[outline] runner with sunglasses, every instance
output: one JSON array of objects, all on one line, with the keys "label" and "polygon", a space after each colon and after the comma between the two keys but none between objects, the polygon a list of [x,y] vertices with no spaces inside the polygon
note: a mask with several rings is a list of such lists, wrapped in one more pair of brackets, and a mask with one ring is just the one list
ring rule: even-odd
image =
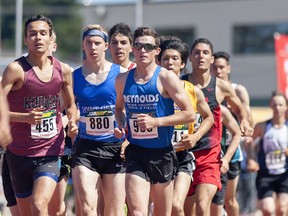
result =
[{"label": "runner with sunglasses", "polygon": [[[118,75],[115,82],[117,97],[115,111],[115,115],[119,128],[115,130],[115,134],[121,137],[125,135],[126,122],[128,126],[128,134],[127,138],[130,143],[126,150],[126,191],[129,210],[132,215],[148,215],[148,207],[150,194],[154,205],[154,215],[170,216],[172,211],[173,189],[173,181],[178,168],[176,154],[171,143],[174,125],[181,124],[186,124],[194,121],[195,113],[187,95],[184,90],[178,77],[174,74],[161,67],[156,64],[156,56],[160,53],[158,35],[154,30],[147,27],[140,27],[135,30],[134,35],[133,51],[137,67],[125,73]],[[181,110],[174,114],[174,101]]]}]

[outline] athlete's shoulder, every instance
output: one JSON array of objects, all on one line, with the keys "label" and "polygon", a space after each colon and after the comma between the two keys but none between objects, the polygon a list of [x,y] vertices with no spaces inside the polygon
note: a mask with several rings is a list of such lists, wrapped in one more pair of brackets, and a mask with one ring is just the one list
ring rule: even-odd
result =
[{"label": "athlete's shoulder", "polygon": [[244,85],[235,83],[231,83],[232,87],[236,90],[234,91],[244,92],[242,91],[247,91],[247,89]]},{"label": "athlete's shoulder", "polygon": [[5,69],[3,73],[3,76],[7,75],[8,73],[9,75],[10,76],[14,76],[14,77],[24,73],[23,62],[23,60],[17,59],[16,60],[8,64]]},{"label": "athlete's shoulder", "polygon": [[116,77],[116,80],[117,84],[123,83],[122,84],[125,82],[126,83],[127,78],[129,74],[130,74],[133,69],[129,71],[125,70],[127,71],[123,72],[119,73]]},{"label": "athlete's shoulder", "polygon": [[164,67],[160,67],[159,77],[161,78],[168,79],[174,79],[174,81],[176,77],[177,79],[178,81],[179,79],[175,73],[171,71],[169,71],[165,68]]}]

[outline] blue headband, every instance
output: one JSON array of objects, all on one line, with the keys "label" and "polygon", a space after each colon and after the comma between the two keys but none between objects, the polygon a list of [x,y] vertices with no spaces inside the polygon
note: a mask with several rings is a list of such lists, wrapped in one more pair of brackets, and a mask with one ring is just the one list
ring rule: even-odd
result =
[{"label": "blue headband", "polygon": [[99,36],[103,38],[105,42],[108,42],[108,38],[107,34],[99,30],[95,29],[89,29],[84,32],[83,33],[82,37],[82,41],[84,40],[86,36]]}]

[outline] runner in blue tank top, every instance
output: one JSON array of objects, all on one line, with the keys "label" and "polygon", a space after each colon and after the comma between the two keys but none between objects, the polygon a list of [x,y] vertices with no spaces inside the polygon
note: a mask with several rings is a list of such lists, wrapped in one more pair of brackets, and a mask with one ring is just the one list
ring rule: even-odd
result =
[{"label": "runner in blue tank top", "polygon": [[[187,95],[184,90],[178,77],[165,69],[158,66],[155,61],[156,55],[160,53],[159,44],[159,40],[155,31],[147,27],[139,27],[134,31],[133,51],[137,65],[136,69],[117,76],[115,85],[117,93],[115,115],[119,128],[115,130],[115,134],[120,137],[125,135],[126,121],[128,126],[128,134],[127,138],[130,143],[126,149],[126,192],[129,211],[133,214],[148,215],[148,206],[150,194],[154,205],[154,214],[166,216],[171,215],[173,195],[173,180],[177,171],[177,161],[176,154],[172,146],[171,140],[173,131],[173,125],[184,124],[194,121],[195,117],[195,113]],[[174,101],[181,110],[181,111],[174,114]]]},{"label": "runner in blue tank top", "polygon": [[[73,166],[73,182],[77,196],[77,215],[97,215],[97,209],[99,214],[110,215],[124,215],[125,191],[124,183],[125,179],[125,168],[123,159],[120,156],[120,150],[123,139],[114,137],[114,130],[116,123],[114,116],[114,111],[116,99],[116,92],[114,86],[116,75],[127,70],[106,60],[105,56],[105,52],[108,48],[108,39],[107,34],[103,27],[97,25],[89,25],[84,29],[82,39],[82,45],[85,56],[83,66],[74,71],[73,77],[74,83],[74,91],[78,108],[80,113],[79,126],[79,133],[74,145]],[[98,208],[98,194],[103,192],[104,212],[100,205]]]}]

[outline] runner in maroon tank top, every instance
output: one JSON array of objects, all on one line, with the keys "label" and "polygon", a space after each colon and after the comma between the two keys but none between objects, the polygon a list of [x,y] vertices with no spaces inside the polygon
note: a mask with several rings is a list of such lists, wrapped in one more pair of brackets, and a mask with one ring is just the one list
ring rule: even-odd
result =
[{"label": "runner in maroon tank top", "polygon": [[10,110],[11,133],[13,138],[13,141],[7,150],[6,155],[12,178],[12,182],[19,209],[22,215],[48,215],[48,204],[57,184],[59,172],[59,156],[63,154],[64,142],[64,133],[61,119],[60,102],[60,91],[62,91],[67,110],[67,115],[69,119],[68,129],[68,134],[73,137],[78,131],[76,124],[76,115],[77,111],[73,96],[71,80],[71,71],[70,66],[59,61],[55,58],[48,55],[48,50],[51,40],[53,26],[50,19],[41,15],[36,15],[28,19],[25,23],[25,43],[28,48],[28,55],[17,59],[6,67],[4,72],[2,81],[4,92],[8,99]]}]

